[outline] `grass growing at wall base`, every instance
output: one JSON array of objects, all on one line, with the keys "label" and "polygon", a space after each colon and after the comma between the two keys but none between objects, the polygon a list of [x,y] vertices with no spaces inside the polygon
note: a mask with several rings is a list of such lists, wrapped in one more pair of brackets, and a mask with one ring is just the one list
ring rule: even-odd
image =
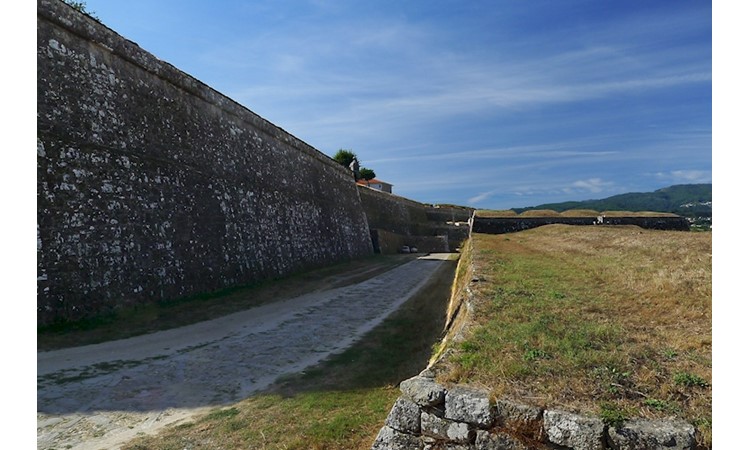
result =
[{"label": "grass growing at wall base", "polygon": [[216,409],[200,419],[172,427],[153,437],[140,437],[125,446],[125,450],[181,450],[185,448],[316,449],[346,450],[369,449],[393,404],[400,394],[398,385],[402,380],[418,374],[428,363],[432,347],[442,334],[455,264],[446,263],[433,280],[415,296],[349,349],[302,373],[283,378],[268,391],[235,404]]},{"label": "grass growing at wall base", "polygon": [[112,313],[73,322],[63,322],[37,328],[37,350],[49,350],[91,344],[130,337],[204,321],[281,299],[290,298],[318,290],[333,288],[359,282],[412,260],[416,255],[376,255],[289,276],[283,278],[223,289],[210,293],[122,308]]}]

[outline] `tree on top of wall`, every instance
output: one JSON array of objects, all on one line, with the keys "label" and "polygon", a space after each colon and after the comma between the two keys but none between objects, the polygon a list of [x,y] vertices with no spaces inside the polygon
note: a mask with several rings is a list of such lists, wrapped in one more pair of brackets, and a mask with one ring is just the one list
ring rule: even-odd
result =
[{"label": "tree on top of wall", "polygon": [[376,176],[375,172],[371,169],[363,167],[359,169],[360,177],[360,178],[365,180],[369,182],[371,180],[375,178]]},{"label": "tree on top of wall", "polygon": [[[343,166],[347,168],[351,168],[352,162],[356,159],[358,160],[357,156],[352,150],[346,149],[339,149],[333,157],[333,159]],[[363,179],[368,181],[375,178],[376,174],[373,170],[365,167],[360,167],[355,176],[357,180]]]},{"label": "tree on top of wall", "polygon": [[356,154],[350,150],[344,149],[339,149],[337,153],[332,158],[345,167],[349,168],[352,161],[356,158]]}]

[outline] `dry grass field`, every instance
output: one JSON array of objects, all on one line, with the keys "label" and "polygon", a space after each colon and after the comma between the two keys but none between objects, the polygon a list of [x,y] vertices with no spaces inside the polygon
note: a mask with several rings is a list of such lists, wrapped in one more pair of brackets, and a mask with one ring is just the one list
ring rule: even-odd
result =
[{"label": "dry grass field", "polygon": [[680,417],[697,426],[700,444],[711,445],[712,284],[712,234],[647,230],[636,227],[591,227],[552,225],[512,234],[494,235],[474,234],[475,310],[467,338],[454,346],[454,352],[443,368],[442,381],[476,384],[492,389],[495,395],[512,397],[540,406],[553,406],[596,415],[614,424],[631,417],[659,418]]}]

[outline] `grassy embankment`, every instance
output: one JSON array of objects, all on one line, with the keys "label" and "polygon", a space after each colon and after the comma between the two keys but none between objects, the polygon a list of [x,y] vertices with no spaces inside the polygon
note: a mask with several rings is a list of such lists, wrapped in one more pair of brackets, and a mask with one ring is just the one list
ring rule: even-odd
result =
[{"label": "grassy embankment", "polygon": [[711,234],[646,230],[635,227],[583,227],[552,225],[514,234],[492,235],[474,234],[475,294],[475,311],[467,339],[454,345],[456,351],[442,368],[441,381],[475,384],[491,388],[495,396],[508,396],[540,406],[553,407],[597,415],[612,425],[631,417],[659,418],[680,417],[694,424],[700,432],[699,442],[711,445]]},{"label": "grassy embankment", "polygon": [[401,381],[417,374],[427,365],[433,346],[443,332],[446,308],[456,262],[445,264],[426,287],[351,348],[300,374],[283,379],[266,392],[237,403],[216,409],[202,418],[167,429],[153,437],[142,436],[125,446],[125,450],[181,450],[185,448],[216,449],[220,448],[365,450],[370,448],[391,407],[400,394],[398,386]]}]

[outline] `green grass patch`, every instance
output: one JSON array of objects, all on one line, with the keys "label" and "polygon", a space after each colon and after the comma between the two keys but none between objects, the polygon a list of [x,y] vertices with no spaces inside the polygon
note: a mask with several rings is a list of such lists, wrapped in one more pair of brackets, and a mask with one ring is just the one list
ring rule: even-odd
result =
[{"label": "green grass patch", "polygon": [[612,427],[619,428],[624,424],[624,422],[630,418],[630,414],[614,403],[605,403],[600,404],[600,417],[605,424]]},{"label": "green grass patch", "polygon": [[674,377],[674,382],[678,385],[689,387],[694,387],[705,388],[709,386],[709,384],[706,380],[699,376],[691,373],[685,372],[678,372]]}]

